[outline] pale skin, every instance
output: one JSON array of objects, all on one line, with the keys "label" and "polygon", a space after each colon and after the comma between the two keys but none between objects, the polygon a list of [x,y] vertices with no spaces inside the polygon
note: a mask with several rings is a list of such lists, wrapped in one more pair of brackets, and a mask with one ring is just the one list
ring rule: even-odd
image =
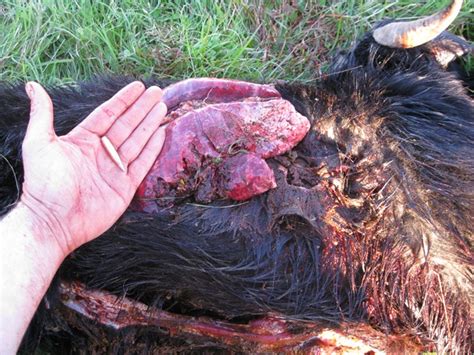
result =
[{"label": "pale skin", "polygon": [[[0,354],[15,354],[34,313],[61,263],[68,254],[83,244],[99,236],[113,225],[129,205],[137,188],[151,167],[162,147],[165,138],[164,127],[160,125],[166,114],[166,105],[161,101],[162,91],[157,87],[146,88],[139,81],[129,84],[108,101],[101,105],[67,135],[58,137],[55,133],[53,125],[53,106],[47,93],[39,84],[31,82],[25,86],[31,101],[30,119],[23,145],[24,182],[19,202],[0,222]],[[109,138],[127,168],[125,172],[120,169],[103,147],[100,138],[105,135]]]}]

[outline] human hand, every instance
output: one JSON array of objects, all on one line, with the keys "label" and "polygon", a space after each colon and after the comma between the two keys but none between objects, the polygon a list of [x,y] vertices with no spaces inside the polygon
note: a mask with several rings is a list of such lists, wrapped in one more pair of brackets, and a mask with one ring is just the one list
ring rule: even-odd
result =
[{"label": "human hand", "polygon": [[[93,111],[88,117],[65,136],[56,136],[53,125],[53,107],[50,97],[39,84],[31,82],[25,86],[31,101],[30,119],[23,145],[24,180],[21,201],[31,212],[32,218],[36,218],[49,227],[64,257],[74,249],[105,232],[123,213],[132,200],[136,190],[155,160],[162,147],[165,138],[164,129],[160,124],[165,116],[167,109],[165,104],[161,102],[162,92],[159,87],[150,87],[147,91],[142,83],[134,82],[119,91],[116,95]],[[101,136],[107,136],[117,150],[121,159],[128,168],[126,172],[122,171],[105,150],[101,142]]]}]

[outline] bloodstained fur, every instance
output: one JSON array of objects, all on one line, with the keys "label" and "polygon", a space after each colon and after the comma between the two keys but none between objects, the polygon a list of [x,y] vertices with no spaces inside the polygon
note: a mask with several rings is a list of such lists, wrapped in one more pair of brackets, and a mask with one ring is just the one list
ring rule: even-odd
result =
[{"label": "bloodstained fur", "polygon": [[[236,323],[273,315],[299,321],[303,328],[307,320],[336,327],[344,322],[370,325],[374,329],[399,337],[399,342],[387,341],[386,351],[402,351],[405,343],[418,344],[427,351],[468,353],[472,351],[473,257],[472,251],[474,152],[474,105],[457,73],[446,71],[421,47],[408,50],[393,50],[376,45],[368,35],[351,51],[337,57],[327,75],[311,85],[281,84],[276,87],[281,94],[312,122],[312,129],[303,142],[289,153],[271,160],[278,187],[241,205],[221,200],[209,206],[198,206],[191,201],[153,215],[129,211],[104,236],[74,252],[59,271],[58,279],[79,280],[91,287],[126,296],[165,310],[186,315],[205,316]],[[53,284],[25,339],[25,350],[40,347],[48,349],[112,351],[141,350],[240,349],[200,338],[178,338],[158,328],[136,328],[114,331],[60,309],[62,304],[55,299],[57,284]],[[52,88],[58,135],[67,132],[99,104],[111,96],[132,78],[109,78],[83,83],[77,88]],[[4,85],[0,90],[0,152],[12,165],[20,182],[22,175],[20,148],[28,117],[28,101],[22,85]],[[18,197],[13,175],[4,160],[0,159],[0,212],[6,213]],[[106,343],[95,334],[108,334]],[[147,85],[165,83],[149,79]]]}]

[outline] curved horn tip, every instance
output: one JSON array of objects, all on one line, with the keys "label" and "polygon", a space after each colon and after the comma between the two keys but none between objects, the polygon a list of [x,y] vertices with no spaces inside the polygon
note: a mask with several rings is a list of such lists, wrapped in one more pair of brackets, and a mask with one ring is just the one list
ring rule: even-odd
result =
[{"label": "curved horn tip", "polygon": [[449,6],[434,15],[413,21],[398,22],[394,22],[374,30],[373,37],[377,43],[393,48],[412,48],[427,43],[435,38],[449,27],[461,10],[463,0],[452,0]]}]

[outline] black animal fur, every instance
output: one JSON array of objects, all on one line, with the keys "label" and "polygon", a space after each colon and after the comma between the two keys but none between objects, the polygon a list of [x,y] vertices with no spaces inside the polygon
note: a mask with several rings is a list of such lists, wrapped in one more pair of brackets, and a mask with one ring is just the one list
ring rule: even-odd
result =
[{"label": "black animal fur", "polygon": [[[458,73],[445,70],[429,53],[426,46],[408,50],[389,49],[376,44],[369,33],[352,51],[338,55],[326,76],[312,85],[278,84],[277,88],[300,112],[311,120],[313,129],[292,152],[271,161],[279,183],[277,188],[246,203],[233,206],[230,201],[218,201],[209,206],[197,206],[189,200],[154,215],[129,211],[103,236],[74,252],[62,266],[58,278],[84,281],[88,286],[126,295],[151,305],[179,313],[208,316],[239,322],[270,313],[293,319],[332,322],[367,322],[374,328],[393,334],[407,335],[417,339],[429,350],[471,352],[473,288],[474,103]],[[54,289],[52,284],[48,298],[49,310],[43,305],[31,327],[23,347],[73,351],[82,349],[118,351],[124,347],[142,351],[161,349],[195,349],[198,345],[164,335],[159,329],[132,329],[115,333],[76,315],[66,316],[54,307]],[[22,84],[2,84],[0,92],[0,215],[8,212],[19,198],[15,180],[22,181],[21,144],[28,119],[29,103]],[[65,134],[99,105],[132,79],[127,77],[100,78],[71,87],[49,88],[55,110],[55,126],[58,134]],[[166,86],[165,82],[149,79],[145,83]],[[226,346],[214,344],[213,350]]]}]

